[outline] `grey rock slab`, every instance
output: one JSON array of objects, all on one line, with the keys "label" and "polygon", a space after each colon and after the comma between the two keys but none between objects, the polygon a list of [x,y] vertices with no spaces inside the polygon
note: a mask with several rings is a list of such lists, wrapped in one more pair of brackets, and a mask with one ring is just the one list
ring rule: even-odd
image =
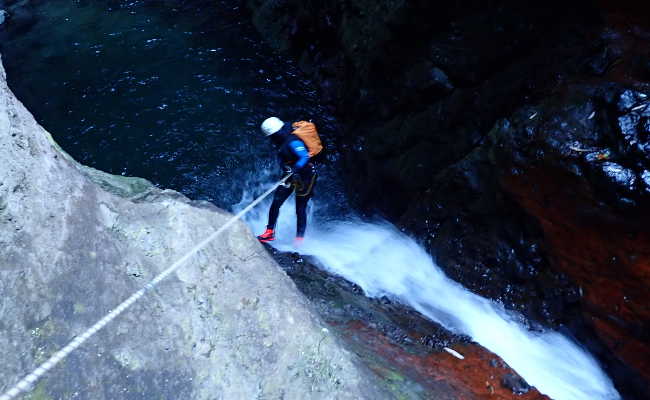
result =
[{"label": "grey rock slab", "polygon": [[[29,399],[378,399],[391,397],[373,375],[328,331],[307,300],[243,224],[239,223],[198,253],[183,267],[86,343],[38,383]],[[10,91],[0,64],[0,360],[0,392],[4,392],[19,379],[182,256],[232,216],[206,202],[194,202],[173,191],[157,189],[144,179],[113,176],[78,164],[60,148]]]}]

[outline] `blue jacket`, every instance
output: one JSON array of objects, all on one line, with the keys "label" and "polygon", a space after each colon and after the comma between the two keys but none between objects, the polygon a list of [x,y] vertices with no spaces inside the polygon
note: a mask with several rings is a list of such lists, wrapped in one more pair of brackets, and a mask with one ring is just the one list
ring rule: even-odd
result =
[{"label": "blue jacket", "polygon": [[293,162],[292,166],[296,171],[300,170],[308,164],[309,160],[309,153],[305,144],[303,141],[298,138],[294,139],[290,139],[283,147],[285,152],[289,152],[291,156],[282,155],[283,151],[281,149],[280,154],[281,161],[284,164]]},{"label": "blue jacket", "polygon": [[292,167],[297,172],[301,171],[306,166],[309,164],[309,152],[304,142],[299,138],[291,133],[291,128],[289,124],[285,124],[283,128],[272,136],[273,141],[279,146],[278,153],[280,163],[282,168],[287,165]]}]

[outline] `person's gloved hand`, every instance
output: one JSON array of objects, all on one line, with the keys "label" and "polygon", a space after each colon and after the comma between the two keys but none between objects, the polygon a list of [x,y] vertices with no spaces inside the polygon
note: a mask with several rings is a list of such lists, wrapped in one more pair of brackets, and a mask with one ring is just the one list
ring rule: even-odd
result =
[{"label": "person's gloved hand", "polygon": [[295,173],[294,169],[290,166],[288,165],[284,165],[283,168],[284,176],[291,174],[295,174]]}]

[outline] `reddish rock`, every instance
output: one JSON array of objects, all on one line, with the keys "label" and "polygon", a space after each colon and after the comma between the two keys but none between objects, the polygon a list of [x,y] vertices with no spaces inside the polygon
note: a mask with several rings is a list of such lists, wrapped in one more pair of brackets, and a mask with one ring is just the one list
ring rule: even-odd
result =
[{"label": "reddish rock", "polygon": [[518,176],[510,176],[504,180],[505,185],[527,211],[537,218],[544,232],[548,252],[553,267],[565,273],[582,288],[583,312],[605,344],[623,361],[640,372],[646,379],[650,380],[650,345],[647,335],[650,324],[650,238],[648,215],[635,215],[623,217],[597,201],[596,193],[576,177],[563,173],[554,173],[548,170],[531,169]]},{"label": "reddish rock", "polygon": [[[439,399],[455,399],[460,400],[483,399],[504,400],[508,399],[531,400],[549,399],[533,388],[523,395],[514,394],[511,389],[503,386],[502,381],[510,374],[517,375],[498,356],[476,344],[458,343],[451,347],[463,356],[462,360],[444,351],[425,354],[414,354],[393,343],[381,333],[358,321],[348,323],[343,330],[347,339],[361,345],[374,354],[382,358],[384,362],[397,368],[399,372],[418,382]],[[376,372],[381,375],[385,375],[387,371],[377,366]]]}]

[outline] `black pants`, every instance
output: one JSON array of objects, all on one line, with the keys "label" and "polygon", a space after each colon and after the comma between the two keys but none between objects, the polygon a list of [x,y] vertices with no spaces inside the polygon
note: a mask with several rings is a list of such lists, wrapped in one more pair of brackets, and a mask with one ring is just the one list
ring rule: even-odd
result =
[{"label": "black pants", "polygon": [[292,183],[289,187],[280,186],[274,193],[273,201],[269,211],[269,216],[267,228],[270,229],[274,229],[279,215],[280,208],[295,189],[296,191],[296,197],[297,231],[296,236],[300,237],[304,237],[307,223],[307,205],[313,194],[313,187],[317,176],[313,175],[309,182],[302,183],[301,185],[296,185],[296,183]]}]

